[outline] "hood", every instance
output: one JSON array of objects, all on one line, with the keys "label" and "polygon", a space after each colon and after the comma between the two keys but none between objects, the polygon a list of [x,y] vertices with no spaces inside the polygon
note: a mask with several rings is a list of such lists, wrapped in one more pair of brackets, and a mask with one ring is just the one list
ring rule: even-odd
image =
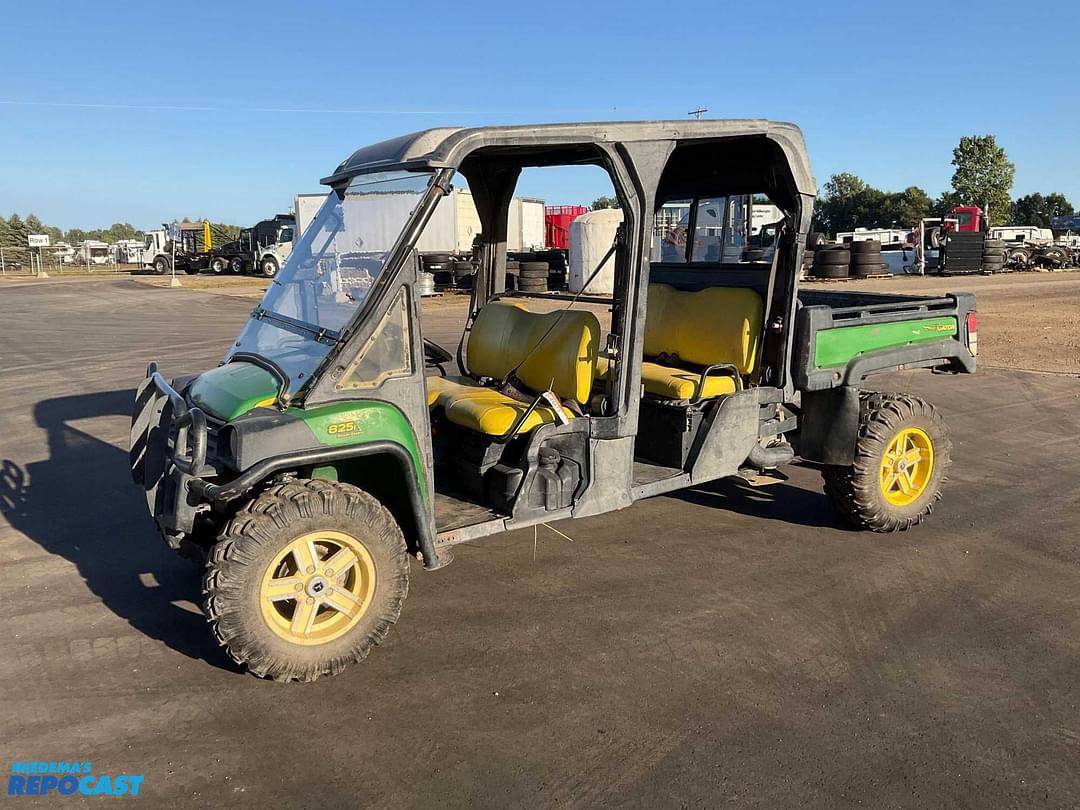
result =
[{"label": "hood", "polygon": [[257,407],[273,405],[278,389],[277,381],[269,372],[257,366],[242,362],[236,362],[220,366],[197,377],[188,388],[187,397],[190,403],[198,407],[208,415],[221,420],[230,421]]}]

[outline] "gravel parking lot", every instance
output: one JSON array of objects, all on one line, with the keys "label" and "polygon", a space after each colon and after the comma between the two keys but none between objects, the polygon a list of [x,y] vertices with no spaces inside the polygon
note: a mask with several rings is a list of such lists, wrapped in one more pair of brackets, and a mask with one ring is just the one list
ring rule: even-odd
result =
[{"label": "gravel parking lot", "polygon": [[[572,541],[540,527],[457,547],[455,564],[429,575],[416,566],[400,625],[366,663],[307,686],[266,683],[238,671],[213,643],[199,608],[200,572],[161,544],[127,472],[127,422],[133,390],[152,358],[169,374],[208,367],[218,360],[252,307],[248,289],[166,290],[131,279],[4,283],[0,288],[4,349],[0,356],[0,609],[7,618],[0,633],[0,751],[5,760],[89,758],[101,772],[145,774],[142,794],[155,804],[355,807],[448,806],[1074,806],[1080,793],[1080,604],[1080,460],[1074,450],[1080,431],[1078,273],[966,279],[897,279],[878,283],[893,292],[969,289],[980,296],[980,345],[987,368],[975,376],[892,375],[880,383],[926,395],[944,411],[953,432],[955,464],[942,501],[927,525],[894,537],[853,532],[836,520],[813,469],[794,466],[789,482],[756,489],[726,481],[637,504],[621,513],[556,524]],[[425,309],[425,334],[449,345],[458,331],[463,307],[443,299]]]}]

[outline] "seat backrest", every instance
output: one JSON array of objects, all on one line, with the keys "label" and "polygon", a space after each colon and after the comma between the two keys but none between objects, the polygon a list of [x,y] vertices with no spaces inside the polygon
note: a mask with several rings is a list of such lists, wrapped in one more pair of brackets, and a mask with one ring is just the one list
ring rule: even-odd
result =
[{"label": "seat backrest", "polygon": [[540,392],[551,388],[560,398],[584,404],[588,401],[596,368],[601,328],[598,320],[592,312],[569,310],[547,313],[529,312],[522,303],[495,301],[485,305],[477,315],[468,339],[466,358],[469,372],[474,376],[501,379],[521,364],[516,373],[517,378],[532,391]]},{"label": "seat backrest", "polygon": [[763,325],[763,304],[759,293],[749,288],[715,287],[694,291],[681,291],[667,284],[651,283],[648,290],[647,312],[644,343],[645,357],[654,357],[663,353],[676,354],[682,360],[695,365],[706,366],[719,363],[734,364],[742,374],[750,374],[754,368]]}]

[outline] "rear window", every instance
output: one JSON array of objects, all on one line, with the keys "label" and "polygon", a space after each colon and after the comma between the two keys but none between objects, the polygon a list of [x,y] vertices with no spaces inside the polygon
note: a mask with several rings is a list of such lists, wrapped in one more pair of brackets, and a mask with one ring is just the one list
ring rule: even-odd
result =
[{"label": "rear window", "polygon": [[732,264],[768,264],[771,260],[778,226],[783,217],[783,212],[757,195],[731,195],[672,200],[663,203],[655,212],[650,257],[652,263],[701,265]]}]

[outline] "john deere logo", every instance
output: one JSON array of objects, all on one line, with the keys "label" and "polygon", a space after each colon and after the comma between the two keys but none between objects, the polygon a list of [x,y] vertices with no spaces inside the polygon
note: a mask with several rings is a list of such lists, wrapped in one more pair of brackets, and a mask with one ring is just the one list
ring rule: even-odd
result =
[{"label": "john deere logo", "polygon": [[354,432],[358,429],[355,421],[343,422],[330,424],[327,428],[328,435],[336,435],[345,434]]}]

